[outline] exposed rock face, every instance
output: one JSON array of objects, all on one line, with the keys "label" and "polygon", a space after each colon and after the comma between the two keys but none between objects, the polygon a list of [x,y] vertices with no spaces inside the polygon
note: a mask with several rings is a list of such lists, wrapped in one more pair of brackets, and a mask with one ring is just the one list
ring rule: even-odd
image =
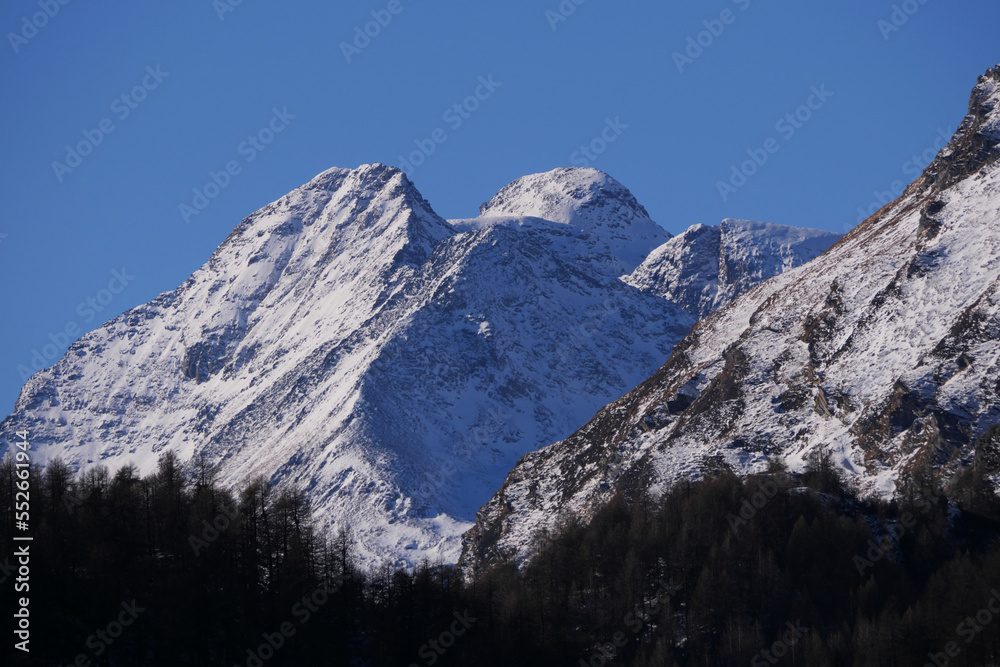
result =
[{"label": "exposed rock face", "polygon": [[951,145],[942,152],[932,166],[925,171],[924,178],[943,191],[962,179],[975,174],[1000,159],[1000,122],[997,108],[1000,86],[1000,64],[982,75],[971,95],[968,114],[959,128]]},{"label": "exposed rock face", "polygon": [[723,467],[745,474],[763,470],[773,460],[783,461],[795,469],[816,451],[828,452],[850,480],[863,489],[891,496],[914,472],[929,473],[944,483],[971,464],[996,475],[996,425],[1000,419],[1000,151],[1000,67],[979,78],[968,115],[949,144],[902,196],[857,227],[816,260],[752,288],[736,301],[702,321],[675,348],[666,365],[624,397],[610,404],[568,439],[523,457],[497,494],[477,513],[477,526],[466,535],[462,567],[472,573],[502,557],[522,561],[530,555],[534,535],[568,513],[586,518],[595,506],[620,490],[628,493],[641,488],[659,492],[678,480]]}]

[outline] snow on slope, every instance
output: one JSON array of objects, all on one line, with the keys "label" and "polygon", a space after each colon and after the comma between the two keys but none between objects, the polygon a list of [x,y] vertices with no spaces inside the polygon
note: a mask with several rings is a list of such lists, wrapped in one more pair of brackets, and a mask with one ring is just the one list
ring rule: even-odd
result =
[{"label": "snow on slope", "polygon": [[824,231],[740,220],[726,219],[718,226],[695,225],[654,250],[638,268],[623,279],[629,284],[672,301],[696,317],[703,318],[731,302],[757,284],[807,262],[822,254],[839,239],[840,235]]},{"label": "snow on slope", "polygon": [[[217,467],[222,483],[238,485],[257,475],[305,487],[321,520],[353,529],[367,566],[387,559],[412,565],[424,557],[453,563],[475,512],[522,454],[565,435],[658,367],[695,320],[672,304],[622,283],[617,276],[667,238],[622,186],[597,171],[562,170],[527,178],[547,192],[587,192],[582,198],[548,202],[560,211],[557,222],[504,216],[452,225],[439,218],[400,171],[379,164],[352,170],[332,169],[244,220],[200,269],[178,288],[125,313],[74,343],[63,359],[28,380],[5,429],[30,429],[39,462],[59,456],[75,467],[102,462],[114,468],[132,460],[148,473],[165,450],[174,449],[182,458],[201,457]],[[503,200],[514,210],[532,210],[534,199],[519,200],[507,186]]]},{"label": "snow on slope", "polygon": [[576,230],[577,242],[581,247],[589,249],[592,256],[599,259],[611,254],[620,261],[615,267],[620,275],[633,271],[652,249],[669,240],[672,236],[652,221],[644,208],[624,186],[603,172],[590,168],[561,168],[550,172],[522,177],[504,187],[492,199],[480,206],[480,218],[531,217],[556,222]]},{"label": "snow on slope", "polygon": [[679,480],[726,468],[744,474],[761,471],[774,459],[799,469],[811,452],[826,451],[856,486],[888,496],[915,473],[928,472],[944,484],[970,465],[991,466],[980,471],[1000,482],[996,451],[980,451],[977,438],[1000,418],[1000,65],[981,77],[972,95],[968,114],[950,143],[900,199],[877,212],[816,260],[767,281],[700,323],[675,348],[667,364],[623,398],[612,403],[568,439],[524,456],[491,501],[477,512],[477,526],[466,535],[461,567],[471,573],[506,557],[522,562],[530,556],[535,535],[568,514],[584,517],[618,491],[663,490]]}]

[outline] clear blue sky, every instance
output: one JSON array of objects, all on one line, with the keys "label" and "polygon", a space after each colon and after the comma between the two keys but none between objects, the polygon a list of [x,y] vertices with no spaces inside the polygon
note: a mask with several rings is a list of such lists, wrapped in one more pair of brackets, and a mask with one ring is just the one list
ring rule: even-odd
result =
[{"label": "clear blue sky", "polygon": [[[4,206],[0,224],[1,326],[0,413],[10,412],[22,382],[17,366],[30,366],[34,352],[63,352],[62,330],[86,330],[185,281],[243,217],[330,167],[382,162],[401,166],[421,141],[436,148],[410,177],[443,217],[470,217],[498,188],[521,175],[587,162],[622,181],[669,232],[734,217],[844,231],[895,181],[912,181],[910,157],[933,146],[940,130],[951,131],[962,118],[975,77],[1000,60],[1000,6],[992,0],[907,0],[890,32],[893,1],[808,2],[748,0],[690,3],[583,1],[523,0],[490,3],[370,0],[348,3],[210,0],[164,3],[11,0],[0,10],[3,156],[0,177]],[[178,207],[196,204],[194,192],[233,161],[236,173],[188,223]],[[731,179],[733,166],[750,159],[747,150],[768,160],[724,199],[717,183]],[[688,38],[706,45],[679,69],[675,53],[689,49]],[[345,48],[375,17],[388,25],[366,27],[377,36]],[[797,127],[775,123],[796,110],[808,120]],[[813,85],[833,93],[830,99],[810,98]],[[67,158],[67,144],[90,154]],[[110,281],[124,268],[128,285]],[[585,157],[580,146],[604,150]],[[296,116],[274,120],[274,110]]]}]

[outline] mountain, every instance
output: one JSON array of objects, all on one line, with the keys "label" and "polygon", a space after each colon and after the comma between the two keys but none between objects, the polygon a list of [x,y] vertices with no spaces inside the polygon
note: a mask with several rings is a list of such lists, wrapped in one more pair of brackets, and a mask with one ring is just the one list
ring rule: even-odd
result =
[{"label": "mountain", "polygon": [[[1000,65],[982,76],[973,90],[967,114],[951,141],[901,197],[870,217],[815,260],[758,285],[726,307],[698,323],[661,369],[619,400],[611,403],[568,439],[524,456],[489,503],[478,511],[476,526],[467,534],[461,566],[472,573],[499,559],[527,559],[537,534],[571,515],[586,520],[595,507],[615,494],[647,489],[657,494],[677,482],[727,468],[741,474],[763,471],[775,461],[797,470],[819,455],[862,491],[891,496],[907,485],[932,483],[953,490],[958,476],[971,469],[996,484],[1000,466],[1000,440],[994,427],[1000,420],[1000,160]],[[702,291],[684,305],[702,307]],[[699,245],[692,239],[676,242],[684,248]]]},{"label": "mountain", "polygon": [[522,454],[569,434],[601,407],[656,369],[695,319],[667,301],[618,280],[671,235],[655,224],[625,188],[599,171],[570,169],[524,178],[505,188],[479,219],[448,222],[437,215],[400,170],[372,164],[354,170],[332,169],[245,219],[185,284],[117,317],[74,343],[62,360],[28,380],[4,429],[29,429],[38,463],[61,457],[75,469],[102,462],[113,469],[129,461],[149,473],[165,450],[213,466],[221,483],[238,486],[260,474],[278,484],[295,483],[306,489],[318,516],[335,527],[350,526],[369,566],[387,558],[411,566],[423,557],[454,562],[472,517]]},{"label": "mountain", "polygon": [[653,249],[668,241],[672,236],[654,223],[645,209],[625,187],[603,172],[590,168],[561,168],[550,172],[522,177],[504,187],[491,199],[480,206],[480,218],[510,217],[543,219],[573,230],[573,250],[596,271],[619,275],[633,271]]},{"label": "mountain", "polygon": [[629,284],[672,301],[700,320],[728,304],[757,284],[818,257],[839,239],[841,235],[824,231],[740,220],[726,219],[718,226],[695,225],[665,243],[652,252],[637,269],[623,279]]},{"label": "mountain", "polygon": [[[562,438],[659,367],[697,319],[655,289],[640,289],[621,280],[671,239],[621,183],[594,169],[561,169],[516,180],[483,205],[477,219],[447,221],[438,216],[401,171],[381,164],[351,170],[331,169],[242,221],[209,259],[183,285],[117,317],[74,343],[60,362],[28,379],[5,429],[30,431],[37,462],[61,458],[76,469],[103,462],[113,469],[131,461],[147,474],[168,449],[193,465],[209,464],[223,485],[239,486],[260,475],[280,486],[294,483],[306,491],[317,517],[332,528],[349,527],[361,546],[360,558],[367,567],[389,560],[408,567],[425,558],[455,563],[475,513],[523,454]],[[748,248],[740,252],[739,233],[729,234],[729,252],[747,257],[786,244],[783,228],[762,226],[746,236]],[[666,264],[701,261],[683,253],[657,263],[664,272],[687,276],[692,268]],[[798,255],[744,273],[747,284],[782,262],[797,261]]]}]

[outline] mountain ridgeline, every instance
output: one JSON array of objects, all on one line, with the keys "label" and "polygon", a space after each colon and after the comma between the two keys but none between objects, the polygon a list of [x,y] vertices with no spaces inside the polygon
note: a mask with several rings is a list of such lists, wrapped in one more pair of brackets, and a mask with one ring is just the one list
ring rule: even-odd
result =
[{"label": "mountain ridgeline", "polygon": [[[29,379],[4,430],[29,430],[37,462],[60,458],[75,471],[102,463],[113,471],[130,462],[146,475],[169,450],[190,468],[211,468],[221,483],[233,489],[262,477],[282,488],[302,488],[324,527],[354,532],[362,565],[457,562],[463,534],[521,456],[569,435],[597,411],[656,371],[704,309],[804,260],[835,235],[752,223],[725,222],[716,246],[660,252],[675,241],[622,184],[594,169],[562,169],[517,179],[488,201],[477,218],[447,221],[438,215],[401,171],[380,164],[353,169],[332,169],[243,220],[208,260],[181,286],[119,316],[74,343],[63,359]],[[692,309],[688,293],[706,297]],[[648,286],[636,276],[661,276]]]},{"label": "mountain ridgeline", "polygon": [[[884,207],[817,258],[758,285],[698,323],[659,370],[564,441],[524,456],[477,518],[477,526],[466,536],[462,567],[476,573],[494,562],[530,560],[537,535],[570,518],[584,520],[616,494],[661,493],[680,481],[727,473],[754,474],[776,463],[798,470],[817,456],[827,457],[860,493],[888,497],[914,492],[951,494],[969,474],[995,482],[1000,466],[996,424],[1000,421],[1000,159],[1000,70],[997,66],[978,79],[966,116],[950,142],[898,200]],[[726,290],[700,292],[684,286],[685,274],[648,271],[632,284],[660,286],[690,310],[712,302]],[[684,247],[698,251],[699,230],[689,230]]]}]

